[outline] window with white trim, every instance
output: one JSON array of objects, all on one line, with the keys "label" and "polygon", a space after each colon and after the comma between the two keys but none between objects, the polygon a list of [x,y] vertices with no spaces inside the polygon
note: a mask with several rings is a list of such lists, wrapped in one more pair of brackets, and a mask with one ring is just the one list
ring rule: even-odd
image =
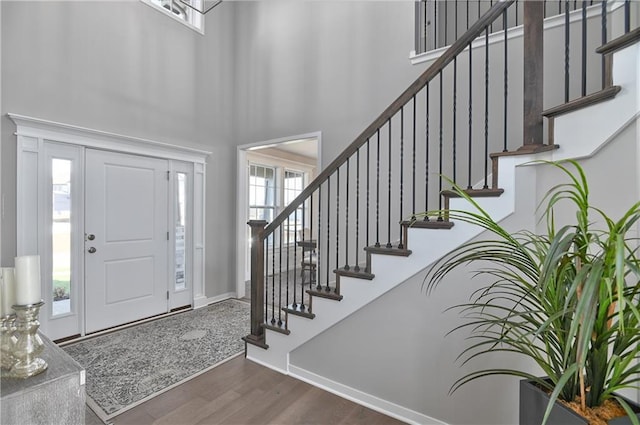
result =
[{"label": "window with white trim", "polygon": [[196,10],[201,10],[202,6],[203,0],[142,0],[143,2],[152,6],[162,11],[177,20],[184,23],[200,32],[204,32],[203,25],[203,16]]}]

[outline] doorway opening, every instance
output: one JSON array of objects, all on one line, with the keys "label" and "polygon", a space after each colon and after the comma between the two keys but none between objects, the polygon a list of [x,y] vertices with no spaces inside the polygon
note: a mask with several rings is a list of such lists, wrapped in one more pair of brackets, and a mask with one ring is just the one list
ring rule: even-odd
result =
[{"label": "doorway opening", "polygon": [[[319,173],[321,161],[320,154],[321,134],[319,132],[239,146],[237,155],[238,167],[237,191],[238,195],[237,206],[238,215],[237,230],[237,261],[236,274],[237,278],[236,293],[238,298],[250,299],[250,232],[246,223],[250,220],[265,220],[270,223]],[[290,227],[289,232],[304,232],[301,219]]]}]

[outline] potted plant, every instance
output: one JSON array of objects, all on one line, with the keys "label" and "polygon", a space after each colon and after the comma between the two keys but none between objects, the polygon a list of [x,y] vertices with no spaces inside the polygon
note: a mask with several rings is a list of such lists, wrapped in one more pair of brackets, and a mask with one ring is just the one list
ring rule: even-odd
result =
[{"label": "potted plant", "polygon": [[[632,423],[639,424],[632,403],[616,393],[624,388],[638,388],[640,366],[638,362],[640,334],[640,261],[638,254],[637,232],[640,219],[640,202],[635,202],[617,222],[605,212],[589,203],[589,187],[584,171],[576,161],[566,163],[544,162],[561,170],[568,178],[568,182],[557,185],[547,193],[539,207],[546,225],[545,235],[528,231],[508,232],[461,189],[454,186],[454,190],[475,207],[476,211],[447,210],[450,219],[471,223],[489,233],[490,239],[473,240],[462,245],[435,263],[429,270],[424,282],[427,292],[434,290],[452,270],[464,265],[477,264],[476,274],[490,276],[490,282],[475,290],[467,303],[455,306],[466,320],[458,329],[467,329],[472,343],[459,356],[464,362],[501,352],[510,352],[533,360],[542,370],[544,377],[534,375],[524,370],[510,369],[479,369],[458,379],[452,386],[453,391],[470,381],[489,375],[502,374],[518,376],[531,383],[549,399],[537,422],[546,423],[557,401],[573,403],[583,416],[596,407],[611,403],[618,404]],[[575,209],[575,223],[556,228],[553,210],[562,203]],[[426,215],[441,216],[442,212],[435,211]],[[521,422],[529,422],[531,418],[523,418],[521,408]]]}]

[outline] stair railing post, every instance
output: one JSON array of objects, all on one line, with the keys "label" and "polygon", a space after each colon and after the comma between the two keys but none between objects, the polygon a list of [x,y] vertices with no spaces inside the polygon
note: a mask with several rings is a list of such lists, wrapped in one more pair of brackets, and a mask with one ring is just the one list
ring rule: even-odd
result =
[{"label": "stair railing post", "polygon": [[523,22],[524,38],[523,47],[524,55],[524,89],[523,146],[518,150],[537,151],[543,144],[543,56],[543,36],[544,2],[540,1],[524,1],[523,6],[524,18]]},{"label": "stair railing post", "polygon": [[264,290],[265,267],[264,244],[264,231],[268,221],[262,220],[251,220],[247,223],[251,229],[251,251],[250,255],[251,265],[250,273],[251,277],[251,333],[246,338],[259,345],[264,345],[264,329],[262,325],[264,322]]}]

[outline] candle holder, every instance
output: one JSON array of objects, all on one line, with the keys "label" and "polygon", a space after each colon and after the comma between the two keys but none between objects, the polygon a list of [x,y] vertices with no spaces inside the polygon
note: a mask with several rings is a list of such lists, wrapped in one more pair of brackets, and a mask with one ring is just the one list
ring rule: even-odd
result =
[{"label": "candle holder", "polygon": [[14,334],[15,330],[15,322],[16,316],[14,313],[0,317],[0,352],[1,360],[0,364],[1,368],[1,375],[4,376],[12,369],[16,361],[14,354],[15,343],[17,339]]},{"label": "candle holder", "polygon": [[16,337],[13,352],[15,358],[15,362],[9,374],[11,377],[20,378],[26,378],[43,372],[47,367],[47,362],[37,356],[43,352],[44,344],[37,332],[40,324],[38,318],[40,307],[45,304],[41,301],[37,303],[25,305],[15,305],[12,307],[16,313],[14,337]]}]

